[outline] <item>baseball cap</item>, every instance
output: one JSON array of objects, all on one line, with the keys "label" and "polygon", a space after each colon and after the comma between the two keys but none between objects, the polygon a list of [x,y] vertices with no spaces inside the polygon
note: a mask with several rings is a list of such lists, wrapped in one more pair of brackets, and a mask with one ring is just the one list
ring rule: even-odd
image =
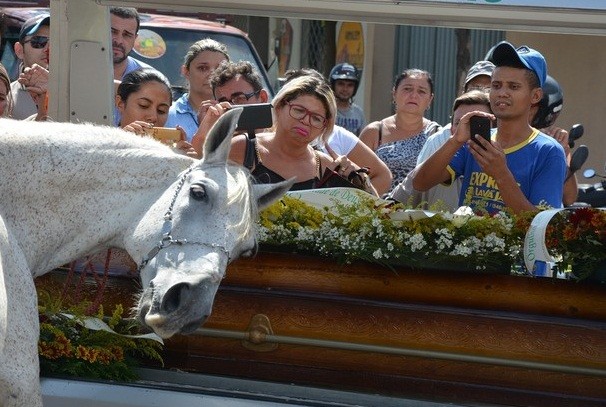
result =
[{"label": "baseball cap", "polygon": [[525,45],[516,49],[513,45],[506,41],[502,41],[495,46],[489,53],[486,59],[492,62],[497,66],[508,65],[506,64],[517,63],[522,67],[524,67],[534,72],[538,77],[540,86],[543,87],[547,76],[547,66],[544,57],[537,51]]},{"label": "baseball cap", "polygon": [[46,25],[50,25],[50,16],[48,13],[44,13],[37,16],[31,18],[25,21],[22,26],[20,31],[19,38],[19,42],[23,42],[25,37],[33,35],[38,31],[40,27]]},{"label": "baseball cap", "polygon": [[467,85],[470,81],[478,76],[485,75],[490,77],[494,70],[495,66],[491,61],[482,60],[477,62],[468,70],[467,75],[465,79],[465,85]]}]

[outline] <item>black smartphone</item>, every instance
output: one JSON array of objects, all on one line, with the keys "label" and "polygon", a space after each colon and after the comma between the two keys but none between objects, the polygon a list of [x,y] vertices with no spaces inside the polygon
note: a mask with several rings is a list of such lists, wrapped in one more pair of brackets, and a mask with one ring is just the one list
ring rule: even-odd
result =
[{"label": "black smartphone", "polygon": [[254,136],[254,129],[262,129],[272,127],[273,123],[272,112],[272,105],[269,103],[262,103],[260,104],[256,104],[238,105],[233,107],[242,107],[243,109],[238,121],[237,130],[242,131],[252,131],[252,136]]},{"label": "black smartphone", "polygon": [[482,116],[472,116],[469,121],[470,131],[471,138],[476,142],[480,144],[476,138],[478,135],[488,141],[492,140],[491,139],[491,122],[490,118]]}]

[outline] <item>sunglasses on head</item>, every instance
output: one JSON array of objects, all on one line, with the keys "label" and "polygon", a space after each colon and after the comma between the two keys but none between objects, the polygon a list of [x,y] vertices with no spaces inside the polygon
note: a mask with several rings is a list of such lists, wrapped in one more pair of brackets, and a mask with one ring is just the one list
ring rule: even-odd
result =
[{"label": "sunglasses on head", "polygon": [[42,49],[43,48],[47,45],[49,41],[49,37],[43,36],[33,36],[28,40],[24,41],[23,44],[30,43],[32,48],[38,49]]}]

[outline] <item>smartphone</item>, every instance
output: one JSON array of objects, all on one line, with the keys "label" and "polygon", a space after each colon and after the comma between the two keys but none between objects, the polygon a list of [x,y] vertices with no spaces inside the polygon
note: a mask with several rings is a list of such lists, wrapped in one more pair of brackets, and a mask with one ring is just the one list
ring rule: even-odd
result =
[{"label": "smartphone", "polygon": [[272,127],[273,123],[272,112],[272,105],[269,103],[263,103],[259,104],[250,104],[233,106],[244,108],[240,116],[236,130],[241,131],[247,131],[252,132],[251,136],[254,136],[254,129],[262,129]]},{"label": "smartphone", "polygon": [[178,129],[174,128],[156,127],[152,127],[148,132],[152,137],[160,141],[172,143],[173,142],[177,142],[181,140],[181,133]]},{"label": "smartphone", "polygon": [[479,136],[483,138],[488,141],[492,140],[491,139],[491,122],[490,118],[482,116],[471,116],[469,122],[470,130],[470,134],[473,140],[479,144],[480,144],[476,137]]}]

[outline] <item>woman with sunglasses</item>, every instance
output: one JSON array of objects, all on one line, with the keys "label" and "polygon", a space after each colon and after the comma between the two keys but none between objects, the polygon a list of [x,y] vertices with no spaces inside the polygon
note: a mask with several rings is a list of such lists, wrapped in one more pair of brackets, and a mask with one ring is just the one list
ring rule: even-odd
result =
[{"label": "woman with sunglasses", "polygon": [[[246,135],[235,136],[232,140],[230,159],[250,169],[253,176],[259,183],[272,183],[295,177],[296,181],[291,190],[314,189],[317,185],[326,167],[334,169],[340,163],[327,155],[314,149],[311,143],[318,138],[325,139],[332,133],[335,121],[336,103],[331,87],[323,80],[310,76],[302,76],[286,83],[274,98],[272,103],[274,107],[274,124],[273,131],[259,134],[250,140]],[[355,168],[349,163],[350,171]]]}]

